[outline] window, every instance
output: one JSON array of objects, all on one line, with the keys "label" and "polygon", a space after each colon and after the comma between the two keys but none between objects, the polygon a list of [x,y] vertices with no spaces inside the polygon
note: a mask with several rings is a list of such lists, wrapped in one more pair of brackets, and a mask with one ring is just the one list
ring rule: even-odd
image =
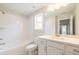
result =
[{"label": "window", "polygon": [[35,30],[42,30],[43,28],[43,14],[39,14],[35,16]]}]

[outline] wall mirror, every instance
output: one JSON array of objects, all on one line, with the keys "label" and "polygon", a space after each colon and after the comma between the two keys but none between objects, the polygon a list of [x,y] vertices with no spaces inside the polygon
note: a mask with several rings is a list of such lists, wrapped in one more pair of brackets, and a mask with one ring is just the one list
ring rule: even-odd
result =
[{"label": "wall mirror", "polygon": [[59,18],[55,21],[58,21],[56,22],[57,26],[56,25],[57,29],[56,27],[57,31],[57,34],[66,35],[75,35],[75,25],[74,16],[71,16],[67,18],[61,17],[63,18]]}]

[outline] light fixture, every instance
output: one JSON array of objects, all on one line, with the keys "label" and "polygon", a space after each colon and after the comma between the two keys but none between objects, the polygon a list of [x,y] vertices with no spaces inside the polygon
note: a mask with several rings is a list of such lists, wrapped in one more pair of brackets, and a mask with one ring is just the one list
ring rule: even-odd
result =
[{"label": "light fixture", "polygon": [[61,9],[59,8],[64,7],[68,5],[68,3],[55,3],[55,9]]},{"label": "light fixture", "polygon": [[60,9],[62,5],[57,3],[53,6],[55,6],[55,9]]},{"label": "light fixture", "polygon": [[55,11],[53,10],[60,9],[61,7],[65,7],[69,4],[67,3],[55,3],[53,4],[49,4],[48,8],[48,12]]},{"label": "light fixture", "polygon": [[48,7],[48,11],[54,11],[55,9],[53,4],[49,4]]}]

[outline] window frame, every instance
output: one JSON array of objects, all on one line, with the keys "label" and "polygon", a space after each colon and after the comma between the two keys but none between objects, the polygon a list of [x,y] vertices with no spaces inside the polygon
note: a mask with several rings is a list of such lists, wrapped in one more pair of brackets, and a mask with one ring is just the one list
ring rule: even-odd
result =
[{"label": "window frame", "polygon": [[[34,17],[34,30],[43,30],[44,28],[44,17],[43,13],[39,13],[38,15],[37,13]],[[42,21],[38,21],[41,22],[42,22],[41,25],[43,27],[37,28],[36,27],[36,17],[40,17],[38,16],[42,17]]]}]

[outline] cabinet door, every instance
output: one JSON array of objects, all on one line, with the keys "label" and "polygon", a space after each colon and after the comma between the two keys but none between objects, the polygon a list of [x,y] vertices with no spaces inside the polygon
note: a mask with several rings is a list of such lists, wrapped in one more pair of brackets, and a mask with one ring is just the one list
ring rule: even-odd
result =
[{"label": "cabinet door", "polygon": [[62,50],[60,50],[54,47],[48,46],[47,47],[47,55],[62,55],[62,53],[63,55]]},{"label": "cabinet door", "polygon": [[46,40],[41,39],[41,40],[38,41],[38,54],[41,55],[46,55],[46,48],[47,50],[46,44]]},{"label": "cabinet door", "polygon": [[71,46],[67,46],[69,45],[65,46],[65,54],[68,55],[73,55],[71,54],[75,55],[79,55],[79,47]]}]

